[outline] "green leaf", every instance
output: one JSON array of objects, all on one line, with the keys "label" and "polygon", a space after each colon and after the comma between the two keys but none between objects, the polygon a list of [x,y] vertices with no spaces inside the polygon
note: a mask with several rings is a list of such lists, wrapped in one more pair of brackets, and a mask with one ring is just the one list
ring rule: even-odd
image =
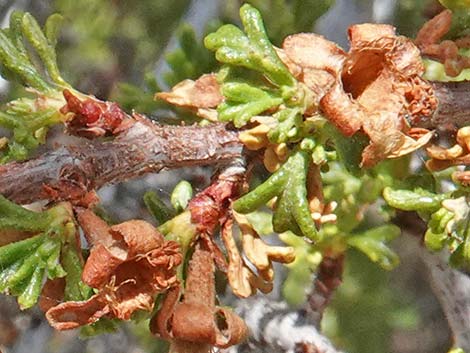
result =
[{"label": "green leaf", "polygon": [[146,206],[148,210],[160,225],[166,222],[174,216],[174,212],[160,200],[156,193],[151,191],[145,193],[143,198]]},{"label": "green leaf", "polygon": [[[54,47],[55,43],[51,43],[41,29],[39,25],[32,15],[28,13],[25,13],[22,21],[22,30],[25,37],[36,51],[43,63],[52,81],[60,86],[69,87],[69,85],[65,82],[61,76],[58,68],[56,55]],[[51,22],[50,26],[52,26],[52,22]],[[49,35],[53,35],[51,32]]]},{"label": "green leaf", "polygon": [[61,261],[66,272],[66,283],[64,293],[64,301],[80,301],[87,300],[93,294],[92,289],[83,282],[82,283],[81,277],[83,270],[83,265],[77,249],[74,243],[69,242],[62,247],[62,254]]},{"label": "green leaf", "polygon": [[347,243],[351,246],[356,248],[365,254],[374,262],[378,263],[383,269],[390,270],[396,267],[399,263],[399,259],[396,253],[388,247],[385,243],[394,239],[400,235],[400,229],[393,225],[384,225],[364,232],[360,234],[354,235],[347,239]]},{"label": "green leaf", "polygon": [[0,64],[1,74],[10,81],[18,81],[27,88],[33,88],[37,98],[23,97],[10,102],[0,110],[0,126],[11,131],[11,137],[3,140],[0,150],[0,163],[4,163],[14,160],[23,160],[29,157],[37,147],[45,142],[47,128],[63,121],[63,116],[59,110],[64,104],[62,93],[63,88],[71,88],[69,84],[64,81],[59,72],[55,50],[56,38],[60,20],[60,15],[52,15],[47,22],[43,32],[36,20],[30,14],[19,11],[14,11],[10,18],[9,28],[0,30]]},{"label": "green leaf", "polygon": [[238,199],[233,204],[233,209],[240,213],[250,213],[265,205],[268,201],[277,196],[276,204],[273,217],[273,228],[275,232],[281,233],[289,230],[300,236],[305,236],[312,240],[319,241],[317,229],[311,216],[308,204],[306,182],[308,167],[310,160],[308,153],[304,151],[297,151],[267,180],[252,191]]},{"label": "green leaf", "polygon": [[295,86],[295,80],[277,55],[267,36],[259,11],[250,5],[245,3],[240,10],[240,16],[244,27],[245,33],[234,25],[224,25],[215,32],[207,36],[204,41],[207,48],[216,52],[216,59],[222,63],[245,67],[262,73],[274,84],[278,86]]},{"label": "green leaf", "polygon": [[438,210],[441,206],[442,201],[449,197],[449,194],[435,194],[422,189],[415,189],[414,191],[408,190],[395,190],[389,187],[386,187],[383,192],[383,196],[386,202],[392,207],[407,211],[419,211],[432,212]]},{"label": "green leaf", "polygon": [[41,234],[34,237],[0,247],[0,291],[18,296],[18,302],[22,309],[29,308],[36,304],[43,285],[43,280],[46,275],[50,278],[55,278],[65,275],[65,271],[59,265],[59,257],[60,253],[55,250],[61,246],[61,238],[56,236],[50,236]]},{"label": "green leaf", "polygon": [[227,100],[218,106],[219,120],[227,122],[232,121],[236,127],[241,127],[249,122],[252,117],[261,113],[273,107],[280,105],[284,100],[276,95],[275,92],[271,92],[257,88],[245,83],[241,83],[231,82],[232,83],[227,83],[222,86],[222,93]]},{"label": "green leaf", "polygon": [[277,119],[278,123],[276,127],[272,128],[268,133],[268,137],[271,142],[276,143],[290,142],[299,138],[300,138],[301,128],[302,128],[303,118],[298,108],[289,108],[279,111],[272,116]]},{"label": "green leaf", "polygon": [[171,202],[173,206],[177,213],[180,213],[186,209],[193,195],[192,185],[188,182],[183,180],[176,185],[171,195]]},{"label": "green leaf", "polygon": [[57,40],[59,35],[60,29],[65,18],[61,15],[56,13],[57,14],[53,14],[48,18],[44,27],[44,31],[45,37],[46,37],[49,44],[53,47],[55,47],[57,43]]},{"label": "green leaf", "polygon": [[25,231],[44,231],[53,220],[52,215],[46,212],[34,212],[29,210],[10,201],[1,195],[0,196],[0,229],[6,229],[10,228]]},{"label": "green leaf", "polygon": [[23,309],[33,306],[37,301],[46,277],[52,279],[66,276],[65,299],[70,300],[86,300],[91,294],[91,290],[81,281],[82,261],[78,253],[76,237],[77,233],[75,224],[71,217],[70,210],[65,206],[61,204],[42,212],[33,212],[11,202],[0,195],[0,229],[13,229],[30,232],[36,235],[21,241],[11,243],[0,247],[0,292],[6,292],[13,295],[18,296],[18,302]]},{"label": "green leaf", "polygon": [[464,240],[451,255],[449,259],[450,265],[455,267],[459,269],[466,270],[466,271],[470,270],[470,236],[467,234]]}]

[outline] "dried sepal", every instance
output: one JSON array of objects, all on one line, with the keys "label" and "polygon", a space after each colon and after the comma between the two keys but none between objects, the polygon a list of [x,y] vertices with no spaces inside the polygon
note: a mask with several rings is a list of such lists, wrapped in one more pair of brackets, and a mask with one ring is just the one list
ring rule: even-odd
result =
[{"label": "dried sepal", "polygon": [[[229,219],[224,223],[221,234],[226,249],[229,261],[227,276],[229,283],[235,295],[245,298],[255,294],[258,289],[263,293],[268,293],[272,290],[273,286],[271,281],[266,281],[263,277],[256,274],[247,266],[244,260],[241,256],[235,241],[233,234],[233,219]],[[266,277],[272,277],[271,275]]]},{"label": "dried sepal", "polygon": [[[234,213],[234,217],[239,227],[242,238],[243,251],[247,258],[256,268],[264,279],[268,281],[273,281],[272,274],[273,274],[272,261],[287,264],[295,260],[295,255],[294,248],[282,246],[271,246],[267,244],[262,240],[257,232],[253,228],[245,215]],[[264,278],[263,274],[268,274],[268,276]]]},{"label": "dried sepal", "polygon": [[156,94],[154,98],[162,99],[173,105],[189,108],[194,110],[196,114],[209,120],[213,120],[211,112],[215,112],[214,108],[215,108],[223,101],[223,97],[220,91],[220,87],[215,74],[205,74],[196,80],[185,80],[179,83],[172,88],[171,92],[161,92]]},{"label": "dried sepal", "polygon": [[103,316],[114,317],[123,320],[129,320],[132,314],[137,310],[152,311],[156,294],[163,292],[177,283],[176,274],[176,268],[183,260],[176,242],[164,240],[162,235],[151,225],[143,221],[133,220],[109,227],[89,210],[79,212],[79,221],[92,247],[84,268],[82,275],[83,282],[96,289],[97,293],[86,301],[77,302],[71,301],[59,304],[47,311],[46,316],[53,327],[59,330],[70,329],[95,322]]},{"label": "dried sepal", "polygon": [[427,146],[426,152],[430,158],[426,163],[427,168],[432,171],[436,171],[445,169],[451,167],[451,166],[466,165],[470,164],[470,127],[463,127],[457,131],[456,138],[456,144],[448,148],[446,148],[436,145]]}]

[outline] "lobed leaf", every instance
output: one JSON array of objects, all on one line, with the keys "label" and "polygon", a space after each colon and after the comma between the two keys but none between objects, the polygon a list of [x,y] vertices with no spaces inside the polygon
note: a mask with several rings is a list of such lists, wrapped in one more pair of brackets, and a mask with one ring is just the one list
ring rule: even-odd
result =
[{"label": "lobed leaf", "polygon": [[308,165],[311,159],[306,151],[297,151],[289,157],[286,163],[267,180],[259,186],[233,203],[233,208],[235,211],[243,214],[252,212],[262,206],[275,197],[277,197],[273,218],[273,228],[275,232],[281,233],[289,230],[300,236],[305,236],[313,240],[319,240],[317,230],[314,222],[311,216],[307,199],[307,186],[306,188]]},{"label": "lobed leaf", "polygon": [[391,270],[399,264],[399,259],[397,254],[386,245],[386,243],[394,239],[400,235],[400,230],[397,226],[391,225],[386,225],[371,229],[357,235],[353,235],[349,238],[347,240],[348,245],[356,248],[365,254],[374,262],[378,263],[383,268],[387,270]]},{"label": "lobed leaf", "polygon": [[216,32],[209,35],[205,38],[205,44],[208,49],[216,52],[216,59],[222,63],[245,67],[262,73],[274,84],[278,86],[295,86],[295,80],[286,67],[279,58],[269,40],[259,11],[250,5],[245,3],[240,10],[240,16],[244,27],[245,33],[234,25],[225,25],[220,28]]}]

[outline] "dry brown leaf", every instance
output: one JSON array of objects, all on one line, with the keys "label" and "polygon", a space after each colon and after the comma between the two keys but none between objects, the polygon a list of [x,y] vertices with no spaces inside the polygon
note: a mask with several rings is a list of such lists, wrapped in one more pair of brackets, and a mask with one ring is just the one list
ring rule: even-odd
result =
[{"label": "dry brown leaf", "polygon": [[191,108],[201,109],[213,108],[217,107],[223,100],[223,97],[220,92],[220,87],[216,79],[216,74],[204,74],[195,81],[191,80],[185,80],[179,83],[172,88],[171,92],[161,92],[156,94],[155,97],[162,99],[174,105]]}]

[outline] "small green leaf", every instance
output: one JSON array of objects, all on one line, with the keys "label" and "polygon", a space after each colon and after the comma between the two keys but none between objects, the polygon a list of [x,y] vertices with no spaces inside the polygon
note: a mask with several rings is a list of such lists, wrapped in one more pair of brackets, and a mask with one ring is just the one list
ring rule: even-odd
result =
[{"label": "small green leaf", "polygon": [[29,210],[10,201],[1,195],[0,196],[0,229],[14,229],[22,231],[26,231],[37,232],[46,230],[53,220],[52,215],[47,212],[34,212]]},{"label": "small green leaf", "polygon": [[156,193],[151,191],[145,193],[143,198],[146,206],[148,210],[160,225],[165,223],[174,216],[174,212],[160,200]]},{"label": "small green leaf", "polygon": [[249,85],[245,83],[240,83],[233,82],[222,85],[222,93],[227,100],[218,106],[219,120],[227,122],[232,121],[236,127],[241,127],[247,123],[254,116],[279,105],[283,102],[282,98],[276,96],[275,92],[269,92]]},{"label": "small green leaf", "polygon": [[57,64],[57,60],[54,46],[48,40],[37,22],[31,14],[26,13],[23,18],[22,28],[24,35],[37,52],[47,70],[50,77],[58,86],[69,87],[69,86],[63,79],[60,74]]},{"label": "small green leaf", "polygon": [[428,228],[425,234],[424,241],[427,248],[432,251],[439,251],[443,249],[448,239],[448,235],[444,232],[435,232],[430,228]]},{"label": "small green leaf", "polygon": [[249,213],[254,211],[276,196],[278,197],[275,208],[273,218],[273,228],[275,232],[281,233],[289,230],[300,236],[304,236],[316,241],[318,240],[318,233],[314,222],[311,216],[308,204],[306,182],[308,166],[310,161],[308,153],[304,151],[297,151],[288,158],[287,162],[267,180],[259,186],[233,203],[233,209],[240,213]]},{"label": "small green leaf", "polygon": [[449,259],[450,265],[456,268],[464,270],[470,270],[470,236],[467,235],[464,240],[451,255]]},{"label": "small green leaf", "polygon": [[225,25],[220,28],[216,32],[209,35],[205,38],[205,44],[208,49],[216,52],[216,59],[220,62],[237,66],[242,66],[262,73],[274,84],[278,86],[294,86],[296,81],[279,58],[268,38],[259,11],[248,4],[244,4],[240,10],[240,16],[244,27],[245,33],[233,25]]},{"label": "small green leaf", "polygon": [[393,225],[384,225],[364,232],[360,234],[351,236],[347,241],[349,245],[356,248],[365,254],[374,262],[378,263],[383,269],[390,270],[396,267],[399,263],[399,259],[396,253],[388,247],[385,243],[394,239],[400,235],[400,229]]},{"label": "small green leaf", "polygon": [[421,211],[432,212],[438,210],[441,206],[442,201],[450,196],[447,194],[435,194],[422,189],[415,189],[414,191],[408,190],[395,190],[389,187],[386,187],[383,192],[383,196],[386,202],[391,206],[395,208],[407,211]]},{"label": "small green leaf", "polygon": [[276,143],[290,142],[299,138],[300,138],[301,127],[303,122],[303,119],[299,109],[297,108],[288,108],[280,111],[274,114],[273,117],[277,119],[278,123],[276,127],[272,128],[268,133],[268,137],[271,142]]},{"label": "small green leaf", "polygon": [[52,14],[47,20],[44,27],[44,33],[47,40],[52,47],[56,47],[57,41],[59,35],[60,29],[65,18],[61,15],[56,13],[57,14]]},{"label": "small green leaf", "polygon": [[80,301],[88,299],[93,294],[92,289],[81,280],[83,269],[82,261],[79,255],[78,250],[73,242],[67,242],[62,248],[61,262],[67,275],[65,279],[66,283],[64,293],[64,300],[69,301]]},{"label": "small green leaf", "polygon": [[186,209],[193,195],[192,185],[188,182],[183,180],[176,185],[171,195],[171,202],[173,206],[177,213],[180,213]]},{"label": "small green leaf", "polygon": [[0,247],[0,291],[9,293],[18,297],[18,302],[23,309],[28,308],[36,304],[43,285],[44,276],[46,276],[52,279],[66,274],[59,262],[60,253],[56,249],[60,249],[61,239],[59,236],[50,236],[41,234],[34,237]]}]

